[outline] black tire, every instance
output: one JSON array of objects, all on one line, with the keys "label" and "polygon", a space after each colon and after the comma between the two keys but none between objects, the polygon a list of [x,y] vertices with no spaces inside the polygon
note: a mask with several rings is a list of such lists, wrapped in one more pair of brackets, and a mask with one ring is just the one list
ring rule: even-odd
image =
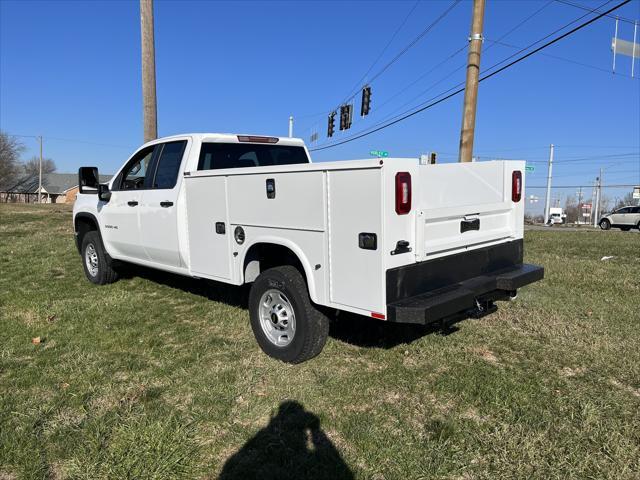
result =
[{"label": "black tire", "polygon": [[609,220],[607,219],[602,219],[599,224],[600,228],[603,230],[608,230],[611,228],[611,224]]},{"label": "black tire", "polygon": [[[103,285],[115,282],[118,278],[118,274],[113,267],[112,261],[107,254],[102,243],[100,235],[97,231],[90,231],[84,235],[81,248],[81,254],[82,262],[85,274],[88,280],[95,284]],[[89,267],[87,258],[91,253],[95,253],[94,262],[96,269],[92,271]],[[88,253],[91,248],[93,250]]]},{"label": "black tire", "polygon": [[[293,266],[286,265],[269,269],[260,274],[252,285],[249,297],[249,309],[252,329],[257,342],[262,350],[268,355],[284,362],[295,364],[303,362],[317,356],[322,350],[326,342],[329,331],[329,319],[313,305],[309,297],[307,285],[301,273]],[[292,309],[295,320],[295,331],[292,338],[287,345],[279,346],[269,339],[262,326],[261,313],[261,301],[264,295],[273,290],[282,293]]]}]

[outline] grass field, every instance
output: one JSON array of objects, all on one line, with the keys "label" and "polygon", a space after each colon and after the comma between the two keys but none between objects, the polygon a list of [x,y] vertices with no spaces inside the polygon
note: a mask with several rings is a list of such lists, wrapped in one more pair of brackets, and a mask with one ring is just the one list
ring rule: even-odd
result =
[{"label": "grass field", "polygon": [[621,232],[526,232],[526,261],[546,266],[546,280],[522,290],[516,302],[501,303],[498,313],[480,320],[467,320],[446,331],[418,329],[349,317],[333,324],[329,341],[320,357],[296,367],[271,360],[259,351],[249,326],[245,290],[135,268],[117,283],[99,288],[86,281],[74,246],[70,210],[62,206],[0,205],[0,479],[27,478],[220,478],[224,479],[315,478],[400,479],[437,478],[640,478],[640,235]]}]

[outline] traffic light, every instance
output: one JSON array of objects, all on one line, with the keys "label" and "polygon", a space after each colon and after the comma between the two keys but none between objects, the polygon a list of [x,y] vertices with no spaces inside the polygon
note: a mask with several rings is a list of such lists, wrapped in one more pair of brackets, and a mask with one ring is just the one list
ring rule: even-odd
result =
[{"label": "traffic light", "polygon": [[430,158],[429,162],[430,164],[435,165],[437,160],[437,156],[436,152],[431,152],[430,154]]},{"label": "traffic light", "polygon": [[335,127],[335,120],[336,112],[334,111],[329,114],[328,119],[328,126],[327,135],[328,137],[332,137],[334,133]]},{"label": "traffic light", "polygon": [[350,104],[346,105],[342,105],[340,108],[340,130],[346,130],[351,127],[352,119],[352,112],[353,106]]},{"label": "traffic light", "polygon": [[368,114],[370,110],[371,96],[371,87],[369,86],[365,86],[362,90],[361,113],[362,118]]}]

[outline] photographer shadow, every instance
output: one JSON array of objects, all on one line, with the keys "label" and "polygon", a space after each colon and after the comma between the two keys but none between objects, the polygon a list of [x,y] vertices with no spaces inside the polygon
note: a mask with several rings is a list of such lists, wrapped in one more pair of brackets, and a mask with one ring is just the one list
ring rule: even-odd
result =
[{"label": "photographer shadow", "polygon": [[282,479],[320,479],[351,480],[355,477],[336,448],[320,427],[320,420],[316,415],[304,409],[302,405],[295,401],[284,401],[279,407],[278,413],[272,418],[267,426],[259,431],[228,459],[222,469],[219,480]]}]

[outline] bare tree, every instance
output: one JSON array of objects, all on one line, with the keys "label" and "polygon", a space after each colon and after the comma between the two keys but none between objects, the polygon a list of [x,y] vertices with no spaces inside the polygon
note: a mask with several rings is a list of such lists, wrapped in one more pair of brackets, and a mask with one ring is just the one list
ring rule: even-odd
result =
[{"label": "bare tree", "polygon": [[564,210],[566,215],[566,223],[573,223],[577,221],[581,212],[579,210],[576,198],[570,194],[566,198]]},{"label": "bare tree", "polygon": [[622,199],[618,199],[618,201],[614,208],[614,210],[625,206],[634,205],[637,203],[637,200],[633,198],[633,194],[632,192],[628,192]]},{"label": "bare tree", "polygon": [[9,135],[4,132],[0,131],[0,189],[14,183],[21,171],[19,159],[20,155],[25,147],[17,138]]},{"label": "bare tree", "polygon": [[[39,157],[34,156],[30,159],[24,162],[23,165],[24,173],[28,175],[39,175],[39,164],[40,162]],[[42,173],[45,174],[52,173],[56,171],[56,167],[55,163],[52,159],[48,158],[43,158],[42,163]]]}]

